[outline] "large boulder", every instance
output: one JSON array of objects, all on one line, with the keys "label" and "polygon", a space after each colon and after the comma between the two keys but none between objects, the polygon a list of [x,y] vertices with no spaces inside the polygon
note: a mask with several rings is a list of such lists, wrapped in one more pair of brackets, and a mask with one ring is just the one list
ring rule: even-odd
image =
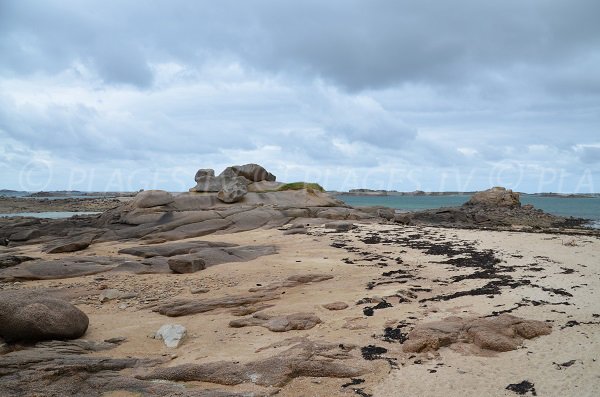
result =
[{"label": "large boulder", "polygon": [[8,341],[35,341],[57,339],[75,339],[80,337],[86,332],[89,322],[87,315],[67,301],[33,291],[2,291],[0,295],[0,337]]},{"label": "large boulder", "polygon": [[204,178],[209,177],[215,177],[215,171],[212,169],[199,169],[196,173],[195,177],[195,181],[198,182],[202,181]]},{"label": "large boulder", "polygon": [[465,205],[470,206],[497,207],[515,208],[521,206],[519,194],[503,187],[493,187],[493,188],[474,194],[471,198]]},{"label": "large boulder", "polygon": [[240,166],[227,167],[233,171],[237,176],[241,176],[253,182],[266,181],[273,182],[276,180],[276,176],[267,171],[264,167],[260,166],[261,165],[251,163]]},{"label": "large boulder", "polygon": [[217,198],[221,201],[227,203],[233,203],[241,200],[248,192],[247,185],[244,177],[236,177],[224,183],[221,189],[218,193]]},{"label": "large boulder", "polygon": [[195,181],[198,185],[188,190],[191,192],[218,192],[222,188],[223,180],[221,176],[215,178],[215,173],[213,169],[199,169],[195,176]]},{"label": "large boulder", "polygon": [[174,200],[173,196],[168,192],[161,190],[147,190],[141,192],[136,195],[133,201],[133,206],[137,208],[148,208],[171,204]]}]

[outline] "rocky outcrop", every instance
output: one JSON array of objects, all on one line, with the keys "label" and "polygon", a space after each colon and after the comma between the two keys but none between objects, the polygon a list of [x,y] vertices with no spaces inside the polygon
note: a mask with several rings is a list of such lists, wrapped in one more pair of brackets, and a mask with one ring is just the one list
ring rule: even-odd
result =
[{"label": "rocky outcrop", "polygon": [[465,319],[458,317],[451,317],[440,321],[419,325],[408,334],[408,339],[403,346],[403,352],[419,352],[437,350],[441,347],[459,343],[471,343],[481,349],[503,352],[517,349],[525,339],[530,339],[543,335],[551,334],[551,326],[541,321],[527,320],[506,314],[502,314],[496,317],[469,319]]},{"label": "rocky outcrop", "polygon": [[535,209],[532,205],[521,206],[519,199],[519,194],[501,187],[496,187],[485,191],[474,194],[468,202],[459,207],[450,207],[420,211],[410,213],[396,214],[395,221],[402,224],[434,224],[452,227],[492,227],[509,228],[513,226],[533,228],[566,228],[579,227],[586,223],[585,219],[567,218],[546,213],[541,210]]},{"label": "rocky outcrop", "polygon": [[[257,164],[247,164],[240,166],[234,166],[228,167],[220,174],[216,177],[213,169],[199,169],[195,176],[196,186],[188,190],[191,192],[200,192],[204,193],[217,192],[217,198],[222,202],[230,204],[242,200],[248,191],[248,185],[252,183],[269,182],[274,182],[276,178],[263,167]],[[254,191],[263,191],[265,189],[255,188]]]},{"label": "rocky outcrop", "polygon": [[479,206],[496,208],[499,207],[515,208],[521,206],[519,194],[503,187],[493,187],[493,188],[483,191],[474,194],[467,203],[464,204],[467,206]]},{"label": "rocky outcrop", "polygon": [[173,272],[181,274],[188,273],[193,273],[205,269],[206,265],[205,261],[201,258],[194,254],[189,254],[187,255],[181,255],[172,257],[168,259],[168,263],[169,267]]},{"label": "rocky outcrop", "polygon": [[229,324],[230,327],[239,328],[249,326],[260,326],[268,329],[273,332],[285,332],[293,330],[309,330],[322,322],[319,317],[318,317],[312,313],[295,313],[287,315],[271,315],[264,313],[256,313],[253,316],[236,320],[232,320]]},{"label": "rocky outcrop", "polygon": [[23,291],[5,291],[0,293],[0,337],[8,341],[37,341],[53,339],[73,339],[81,337],[86,332],[89,322],[88,317],[80,310],[67,301],[35,292]]}]

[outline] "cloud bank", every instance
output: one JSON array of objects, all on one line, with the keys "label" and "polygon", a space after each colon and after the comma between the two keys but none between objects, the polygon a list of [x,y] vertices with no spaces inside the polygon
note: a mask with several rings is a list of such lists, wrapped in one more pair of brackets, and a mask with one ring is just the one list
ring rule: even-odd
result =
[{"label": "cloud bank", "polygon": [[566,2],[550,0],[487,2],[464,0],[446,3],[437,1],[307,1],[294,3],[275,1],[50,1],[11,0],[0,2],[0,174],[3,188],[28,189],[132,190],[153,187],[186,191],[197,167],[223,168],[234,163],[259,162],[284,180],[317,180],[330,189],[371,188],[406,190],[475,190],[501,184],[523,191],[600,191],[600,29],[600,3],[593,1]]}]

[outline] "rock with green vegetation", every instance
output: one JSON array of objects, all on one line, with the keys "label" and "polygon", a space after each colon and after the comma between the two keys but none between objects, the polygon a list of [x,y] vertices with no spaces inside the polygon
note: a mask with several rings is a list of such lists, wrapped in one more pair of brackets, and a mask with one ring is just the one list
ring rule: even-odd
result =
[{"label": "rock with green vegetation", "polygon": [[294,190],[300,190],[304,189],[316,191],[323,192],[325,191],[323,187],[316,183],[298,182],[292,182],[294,183],[289,183],[281,185],[278,189],[279,191]]}]

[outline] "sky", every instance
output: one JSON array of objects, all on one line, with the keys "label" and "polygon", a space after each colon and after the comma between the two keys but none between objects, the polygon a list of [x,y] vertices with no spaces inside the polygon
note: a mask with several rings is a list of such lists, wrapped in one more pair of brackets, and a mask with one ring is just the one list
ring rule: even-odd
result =
[{"label": "sky", "polygon": [[0,5],[0,189],[43,190],[129,191],[155,188],[182,192],[194,185],[193,175],[198,168],[214,168],[218,174],[225,166],[255,162],[264,166],[282,181],[317,181],[330,191],[363,188],[408,191],[473,191],[499,185],[525,192],[600,192],[600,2],[596,0],[409,1],[403,0],[247,0],[243,1],[119,0],[1,0]]}]

